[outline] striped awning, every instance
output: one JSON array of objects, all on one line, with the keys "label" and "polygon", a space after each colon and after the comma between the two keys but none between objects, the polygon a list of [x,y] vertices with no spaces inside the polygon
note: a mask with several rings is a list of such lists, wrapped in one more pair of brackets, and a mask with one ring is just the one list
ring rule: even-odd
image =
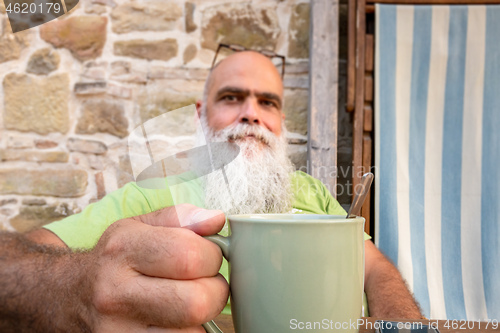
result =
[{"label": "striped awning", "polygon": [[406,279],[427,316],[439,319],[500,319],[500,41],[500,6],[446,6],[376,5],[375,127],[376,175],[376,243],[396,264]]}]

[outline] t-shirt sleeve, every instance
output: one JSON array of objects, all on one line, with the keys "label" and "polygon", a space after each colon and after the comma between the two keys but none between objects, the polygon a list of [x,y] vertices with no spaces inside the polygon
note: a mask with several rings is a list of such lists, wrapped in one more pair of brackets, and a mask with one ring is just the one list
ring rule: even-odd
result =
[{"label": "t-shirt sleeve", "polygon": [[68,247],[75,249],[89,249],[93,248],[108,226],[117,221],[126,218],[151,212],[167,206],[171,206],[171,198],[168,190],[149,190],[140,188],[134,183],[129,183],[120,189],[109,194],[99,201],[88,206],[80,213],[49,224],[43,227],[55,233]]},{"label": "t-shirt sleeve", "polygon": [[332,215],[347,215],[347,213],[340,204],[331,194],[325,186],[323,185],[324,192],[323,192],[325,203],[326,201],[326,205],[327,214]]},{"label": "t-shirt sleeve", "polygon": [[[294,207],[309,213],[345,216],[348,214],[347,213],[336,199],[331,194],[327,187],[319,180],[307,174],[300,171],[298,171],[293,174],[292,181],[295,197]],[[371,236],[365,233],[363,238],[366,240],[371,239]]]}]

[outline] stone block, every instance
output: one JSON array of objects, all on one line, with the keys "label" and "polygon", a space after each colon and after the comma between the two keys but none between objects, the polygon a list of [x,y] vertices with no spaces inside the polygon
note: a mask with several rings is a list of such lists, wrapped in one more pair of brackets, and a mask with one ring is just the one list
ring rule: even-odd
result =
[{"label": "stone block", "polygon": [[10,220],[10,224],[19,232],[27,232],[34,230],[54,221],[62,219],[73,214],[73,210],[65,203],[55,206],[25,206],[21,207],[19,214]]},{"label": "stone block", "polygon": [[202,47],[210,49],[215,51],[219,43],[235,43],[250,48],[259,48],[274,49],[281,31],[277,14],[275,8],[263,8],[246,3],[228,3],[210,7],[203,11],[202,18]]},{"label": "stone block", "polygon": [[107,89],[107,83],[104,81],[98,81],[96,82],[79,82],[75,83],[74,88],[74,90],[75,94],[79,95],[83,95],[100,94],[106,93]]},{"label": "stone block", "polygon": [[285,72],[285,77],[287,76],[286,75],[295,74],[293,75],[302,74],[308,75],[309,71],[309,61],[307,60],[303,60],[305,61],[301,61],[294,63],[287,63],[286,65]]},{"label": "stone block", "polygon": [[12,204],[17,204],[17,199],[13,198],[8,198],[10,199],[6,199],[0,200],[0,206],[2,206]]},{"label": "stone block", "polygon": [[69,162],[73,165],[81,167],[83,169],[88,169],[89,165],[87,155],[82,153],[77,152],[73,152],[70,156],[71,158],[71,162]]},{"label": "stone block", "polygon": [[[14,212],[13,209],[6,208],[2,208],[1,210],[0,208],[0,215],[4,215],[4,216],[2,220],[5,221],[6,221],[5,217],[7,217],[13,215]],[[2,224],[0,224],[0,230],[6,230],[5,226]]]},{"label": "stone block", "polygon": [[106,194],[105,184],[104,179],[103,173],[101,172],[99,172],[95,174],[95,179],[97,195],[97,199],[99,200],[103,198]]},{"label": "stone block", "polygon": [[125,116],[123,103],[105,99],[90,99],[83,102],[81,115],[76,128],[76,134],[94,134],[98,132],[111,134],[116,136],[122,138],[128,135],[128,121]]},{"label": "stone block", "polygon": [[284,85],[285,88],[294,88],[309,89],[309,61],[302,61],[292,64],[286,64],[285,70]]},{"label": "stone block", "polygon": [[291,17],[288,30],[289,34],[288,57],[293,58],[309,58],[309,37],[310,7],[309,3],[300,3],[294,7]]},{"label": "stone block", "polygon": [[106,72],[104,68],[97,68],[93,67],[91,68],[85,69],[81,76],[84,78],[86,78],[97,81],[104,81],[106,76]]},{"label": "stone block", "polygon": [[22,135],[18,135],[12,134],[14,135],[9,135],[7,138],[7,148],[23,149],[28,148],[32,148],[34,147],[34,143],[33,138],[28,136]]},{"label": "stone block", "polygon": [[[138,93],[136,107],[139,111],[140,117],[142,123],[152,118],[156,117],[169,111],[175,110],[195,103],[198,98],[202,94],[178,94],[167,92],[160,88],[163,86],[159,85],[146,88],[141,88]],[[188,121],[187,119],[183,120],[178,119],[180,125],[184,121]],[[175,132],[174,127],[169,130]]]},{"label": "stone block", "polygon": [[84,153],[97,154],[105,154],[108,150],[106,145],[100,141],[90,140],[86,140],[74,138],[70,138],[67,142],[67,148],[71,151],[75,151]]},{"label": "stone block", "polygon": [[119,60],[121,61],[116,61],[112,63],[111,64],[111,76],[118,76],[127,74],[131,74],[132,68],[131,62],[127,61],[123,61]]},{"label": "stone block", "polygon": [[91,3],[95,4],[99,4],[111,7],[113,8],[117,6],[116,2],[112,0],[91,0]]},{"label": "stone block", "polygon": [[287,140],[288,144],[293,144],[298,145],[296,144],[302,145],[307,143],[307,139],[306,138],[298,137],[288,137]]},{"label": "stone block", "polygon": [[286,117],[285,122],[288,131],[297,133],[305,135],[307,134],[308,114],[308,91],[300,89],[295,89],[291,90],[286,90],[284,100],[284,107],[283,109]]},{"label": "stone block", "polygon": [[69,78],[67,73],[54,75],[47,77],[34,77],[24,74],[18,74],[12,73],[5,76],[3,83],[4,93],[4,126],[8,129],[23,131],[32,131],[43,135],[53,132],[67,133],[69,126],[68,104],[69,98]]},{"label": "stone block", "polygon": [[36,162],[59,163],[64,163],[68,161],[69,157],[66,152],[58,151],[46,151],[48,152],[41,151],[37,151],[12,149],[0,150],[0,160],[5,161],[17,161]]},{"label": "stone block", "polygon": [[184,51],[183,56],[183,64],[187,64],[188,63],[195,58],[195,57],[197,53],[197,49],[195,45],[193,44],[189,44]]},{"label": "stone block", "polygon": [[302,145],[290,144],[292,145],[288,145],[288,155],[290,159],[295,166],[296,170],[300,170],[305,172],[306,169],[307,171],[307,147],[306,145]]},{"label": "stone block", "polygon": [[50,149],[58,146],[58,143],[50,140],[35,140],[35,142],[34,143],[36,148],[41,149]]},{"label": "stone block", "polygon": [[129,88],[110,83],[109,82],[107,89],[107,94],[120,98],[126,99],[130,99],[132,96],[132,90]]},{"label": "stone block", "polygon": [[27,199],[23,199],[22,202],[23,205],[40,206],[46,205],[46,200],[38,198],[25,198]]},{"label": "stone block", "polygon": [[87,174],[84,170],[61,169],[39,169],[35,170],[17,169],[4,169],[0,171],[0,194],[40,195],[54,196],[59,197],[78,197],[84,194],[87,186]]},{"label": "stone block", "polygon": [[58,68],[60,62],[60,58],[57,52],[50,48],[43,48],[33,53],[29,60],[26,71],[33,74],[42,75],[46,75]]},{"label": "stone block", "polygon": [[123,155],[119,156],[119,169],[127,173],[132,174],[133,172],[131,164],[129,155],[127,154],[125,155]]},{"label": "stone block", "polygon": [[147,68],[142,69],[137,66],[132,67],[131,63],[127,61],[116,61],[111,64],[111,68],[110,79],[123,82],[132,83],[146,83],[148,80],[148,72]]},{"label": "stone block", "polygon": [[284,81],[283,83],[285,88],[292,88],[309,89],[309,79],[307,75],[285,75]]},{"label": "stone block", "polygon": [[103,14],[107,12],[107,10],[106,6],[100,4],[96,4],[88,3],[88,1],[85,5],[85,13],[90,14],[95,14],[99,15]]},{"label": "stone block", "polygon": [[143,71],[133,71],[129,74],[126,74],[118,76],[112,76],[111,78],[114,80],[126,83],[130,83],[143,84],[148,82],[148,79],[147,72]]},{"label": "stone block", "polygon": [[157,79],[176,80],[178,79],[188,81],[189,84],[191,84],[193,80],[203,81],[203,84],[207,78],[209,73],[209,69],[191,68],[175,68],[163,66],[151,66],[148,73],[148,77],[151,79]]},{"label": "stone block", "polygon": [[103,69],[107,68],[108,64],[108,62],[106,61],[95,60],[86,61],[83,67],[86,69],[95,68],[103,68]]},{"label": "stone block", "polygon": [[195,24],[194,19],[194,13],[196,6],[195,4],[190,2],[186,2],[184,12],[185,10],[185,28],[187,33],[189,33],[194,31],[199,27]]},{"label": "stone block", "polygon": [[167,61],[176,56],[177,56],[178,48],[177,39],[168,38],[164,40],[154,41],[140,39],[124,41],[119,41],[114,43],[114,54],[117,55],[150,60],[162,60]]},{"label": "stone block", "polygon": [[115,7],[111,13],[112,29],[114,33],[126,33],[134,31],[160,31],[173,30],[178,19],[182,17],[182,9],[176,4],[171,2],[146,0],[138,2],[135,1],[122,4]]},{"label": "stone block", "polygon": [[87,63],[86,63],[84,67],[83,71],[81,75],[83,78],[87,78],[96,81],[104,81],[105,79],[107,63],[105,62],[97,62],[91,61]]},{"label": "stone block", "polygon": [[67,19],[48,22],[40,27],[40,35],[42,39],[58,48],[63,47],[69,49],[76,59],[83,61],[96,58],[100,56],[106,40],[106,34],[107,18],[102,16],[75,16]]},{"label": "stone block", "polygon": [[124,186],[126,184],[134,180],[132,168],[130,160],[129,155],[123,155],[119,157],[119,164],[116,171],[117,184],[120,188]]},{"label": "stone block", "polygon": [[13,34],[6,16],[0,18],[0,23],[1,27],[0,32],[0,63],[2,63],[16,59],[20,57],[21,53],[30,43],[30,31],[21,31]]},{"label": "stone block", "polygon": [[103,159],[104,159],[102,155],[98,155],[91,154],[87,155],[88,163],[88,164],[92,169],[96,170],[100,170],[104,169],[104,164]]}]

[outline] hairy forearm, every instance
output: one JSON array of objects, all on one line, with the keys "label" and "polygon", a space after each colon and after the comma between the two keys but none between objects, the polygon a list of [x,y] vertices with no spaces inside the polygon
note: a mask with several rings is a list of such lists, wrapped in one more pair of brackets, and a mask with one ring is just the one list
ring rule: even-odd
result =
[{"label": "hairy forearm", "polygon": [[84,253],[73,253],[68,249],[36,244],[28,240],[22,235],[11,233],[0,233],[0,332],[89,332],[88,311],[86,290],[88,292],[87,274],[82,274],[88,256]]},{"label": "hairy forearm", "polygon": [[418,319],[422,318],[421,312],[416,302],[408,289],[406,284],[398,270],[386,258],[379,258],[379,262],[374,268],[365,282],[365,286],[370,314],[371,317],[377,317],[407,319]]}]

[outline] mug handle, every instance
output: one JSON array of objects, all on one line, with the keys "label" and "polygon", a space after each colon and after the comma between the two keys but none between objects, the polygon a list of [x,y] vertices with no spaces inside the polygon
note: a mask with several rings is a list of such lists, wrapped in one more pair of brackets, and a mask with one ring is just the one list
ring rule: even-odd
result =
[{"label": "mug handle", "polygon": [[[213,235],[209,236],[205,236],[204,238],[209,240],[219,246],[221,249],[224,257],[229,261],[229,255],[230,237],[226,237],[219,235]],[[213,320],[212,321],[205,323],[202,325],[206,332],[209,333],[223,333]]]}]

